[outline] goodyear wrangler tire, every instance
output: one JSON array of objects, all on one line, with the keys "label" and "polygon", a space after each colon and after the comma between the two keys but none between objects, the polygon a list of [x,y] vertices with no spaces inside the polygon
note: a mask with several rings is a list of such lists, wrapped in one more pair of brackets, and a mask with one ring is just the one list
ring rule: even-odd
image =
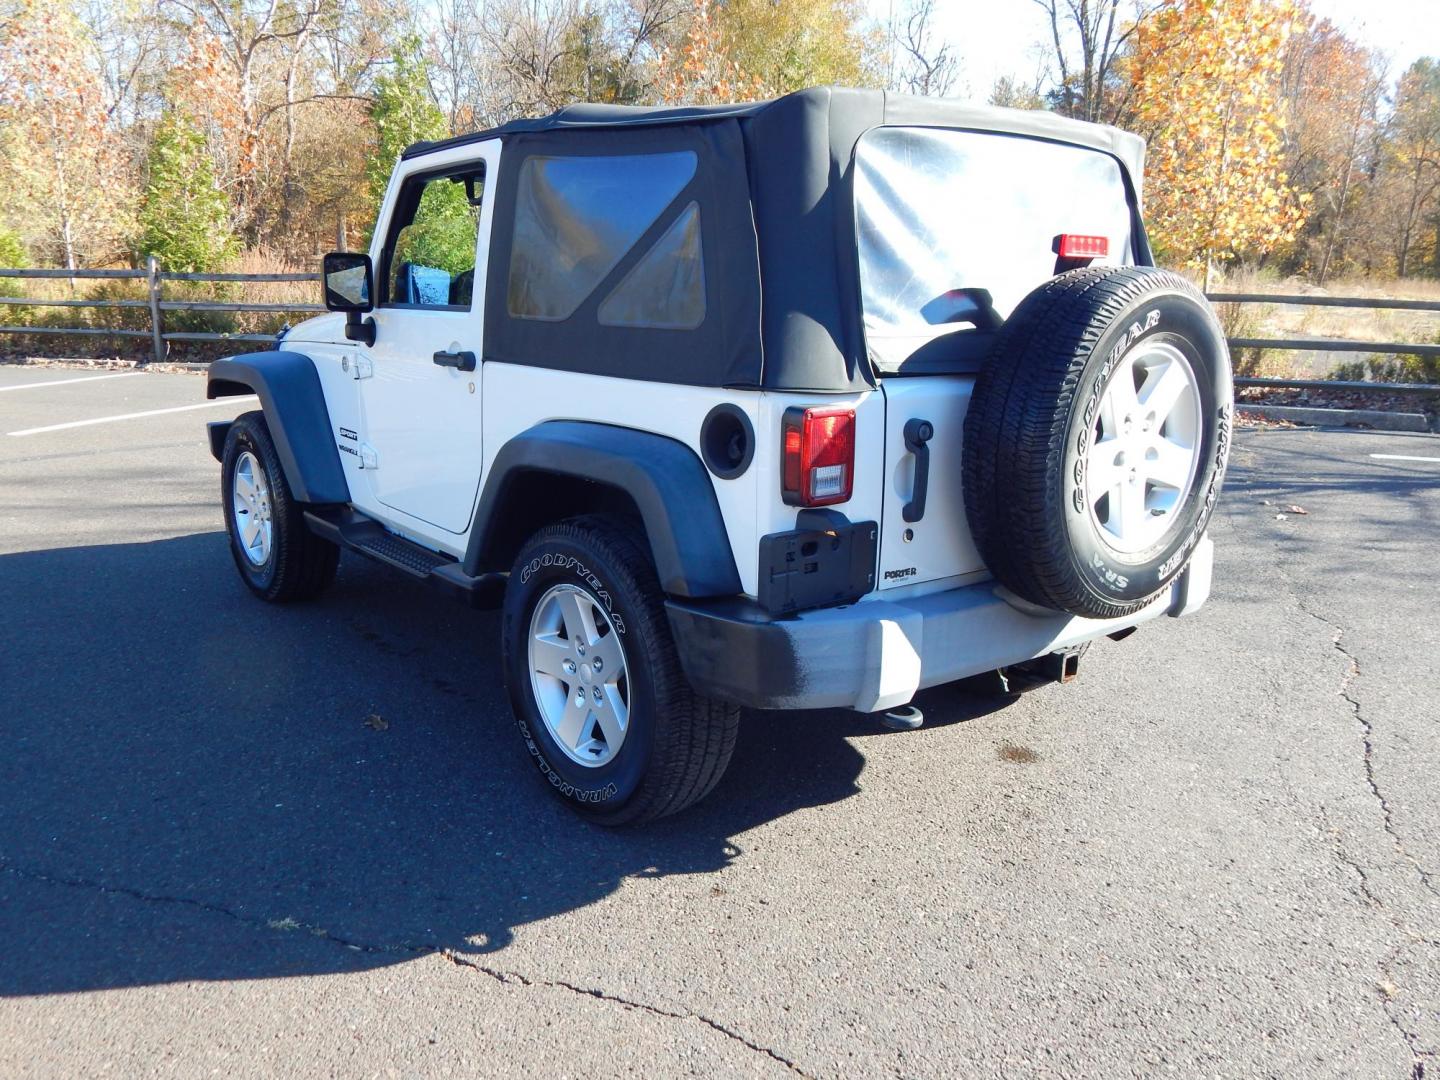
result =
[{"label": "goodyear wrangler tire", "polygon": [[1000,582],[1028,602],[1091,618],[1126,617],[1147,605],[1181,572],[1206,528],[1223,480],[1230,439],[1233,379],[1223,332],[1203,296],[1184,279],[1153,267],[1080,269],[1058,276],[1028,295],[1003,326],[975,387],[966,422],[963,476],[968,522],[984,561]]},{"label": "goodyear wrangler tire", "polygon": [[294,499],[262,411],[242,413],[229,428],[222,455],[222,502],[232,557],[244,583],[256,596],[273,603],[315,599],[335,580],[340,551],[334,543],[310,533],[303,516],[303,507]]},{"label": "goodyear wrangler tire", "polygon": [[663,596],[651,559],[618,519],[591,515],[540,529],[518,554],[507,585],[502,622],[503,669],[516,721],[526,752],[556,795],[599,824],[617,825],[671,815],[699,800],[717,784],[731,758],[738,730],[739,708],[695,694],[684,676],[670,632]]}]

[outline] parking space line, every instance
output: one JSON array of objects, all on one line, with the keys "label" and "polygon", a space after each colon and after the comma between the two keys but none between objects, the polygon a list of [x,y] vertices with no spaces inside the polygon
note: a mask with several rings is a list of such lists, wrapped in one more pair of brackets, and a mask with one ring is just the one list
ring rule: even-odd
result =
[{"label": "parking space line", "polygon": [[1407,455],[1383,454],[1373,453],[1368,456],[1374,459],[1422,462],[1440,463],[1440,457],[1432,457]]},{"label": "parking space line", "polygon": [[257,400],[257,395],[224,397],[218,400],[189,405],[62,423],[6,433],[14,438],[80,427],[214,407]]},{"label": "parking space line", "polygon": [[135,376],[141,374],[140,372],[124,372],[111,374],[79,377],[75,378],[54,380],[0,387],[0,392],[5,392],[45,387],[49,387],[110,379],[115,379]]}]

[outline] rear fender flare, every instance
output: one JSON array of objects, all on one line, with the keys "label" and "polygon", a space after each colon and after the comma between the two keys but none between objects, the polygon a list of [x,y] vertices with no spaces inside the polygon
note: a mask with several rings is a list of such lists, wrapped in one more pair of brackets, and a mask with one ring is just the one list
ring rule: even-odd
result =
[{"label": "rear fender flare", "polygon": [[531,485],[548,475],[582,479],[612,487],[628,495],[640,514],[662,588],[671,596],[693,598],[737,595],[742,589],[723,518],[710,476],[695,451],[681,441],[649,432],[587,421],[547,421],[521,432],[502,446],[489,470],[477,508],[462,568],[469,574],[508,569],[513,555],[503,527],[505,516]]}]

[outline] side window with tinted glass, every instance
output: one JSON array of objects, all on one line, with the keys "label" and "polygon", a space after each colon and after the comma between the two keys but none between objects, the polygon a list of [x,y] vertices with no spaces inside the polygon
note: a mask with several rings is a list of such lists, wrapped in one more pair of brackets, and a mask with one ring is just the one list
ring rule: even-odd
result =
[{"label": "side window with tinted glass", "polygon": [[471,307],[480,206],[483,189],[483,172],[472,165],[457,173],[408,181],[397,204],[397,218],[385,256],[386,280],[385,305],[456,310]]},{"label": "side window with tinted glass", "polygon": [[[595,317],[601,325],[661,329],[695,329],[705,318],[705,290],[700,206],[689,200],[661,235],[646,243],[643,251],[634,250],[692,181],[698,160],[693,152],[577,157],[532,156],[524,161],[518,173],[513,241],[506,303],[511,317],[558,322],[572,317],[592,296],[598,304]],[[627,259],[630,266],[596,298],[596,292]]]}]

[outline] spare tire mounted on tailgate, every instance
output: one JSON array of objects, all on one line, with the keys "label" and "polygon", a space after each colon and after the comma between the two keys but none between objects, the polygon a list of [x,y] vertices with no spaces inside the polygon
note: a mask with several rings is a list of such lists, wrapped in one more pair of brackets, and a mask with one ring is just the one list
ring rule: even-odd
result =
[{"label": "spare tire mounted on tailgate", "polygon": [[1223,331],[1200,293],[1181,277],[1151,267],[1097,268],[1074,270],[1048,281],[1024,299],[1001,329],[975,387],[965,429],[964,485],[968,522],[987,566],[1002,584],[1031,603],[1093,618],[1121,617],[1142,609],[1180,573],[1204,531],[1222,482],[1229,445],[1233,382]]}]

